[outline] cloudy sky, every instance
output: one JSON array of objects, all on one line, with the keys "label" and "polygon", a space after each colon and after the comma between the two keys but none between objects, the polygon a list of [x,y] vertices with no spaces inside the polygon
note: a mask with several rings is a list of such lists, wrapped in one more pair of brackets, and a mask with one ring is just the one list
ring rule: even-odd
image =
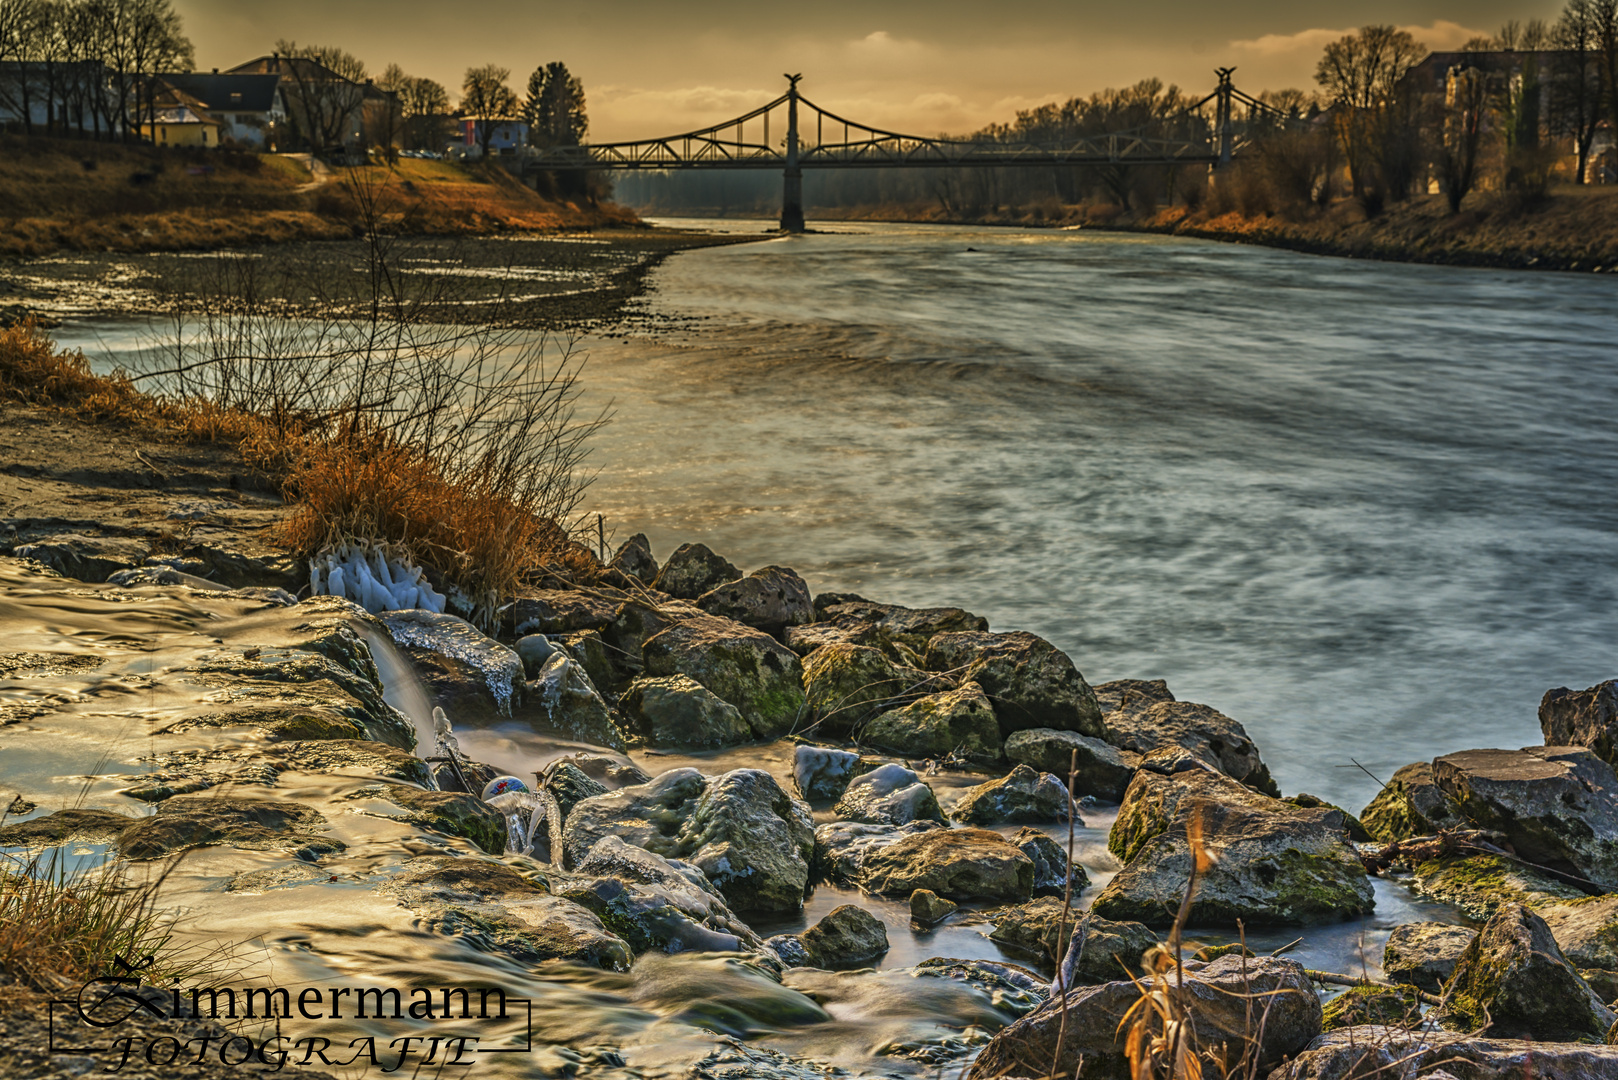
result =
[{"label": "cloudy sky", "polygon": [[1091,0],[1025,0],[1007,5],[944,0],[831,0],[797,4],[709,0],[701,5],[639,0],[563,5],[505,0],[350,0],[281,0],[274,4],[243,4],[238,0],[176,0],[201,68],[228,67],[268,52],[277,38],[342,46],[378,72],[391,61],[441,82],[455,94],[467,66],[492,63],[511,69],[518,94],[534,66],[559,58],[584,80],[594,140],[651,137],[708,125],[767,101],[784,89],[783,72],[803,72],[805,94],[828,109],[874,125],[922,134],[968,131],[1035,105],[1154,77],[1200,92],[1212,88],[1214,66],[1235,65],[1237,84],[1250,92],[1292,86],[1312,88],[1312,74],[1323,44],[1362,24],[1386,21],[1409,29],[1432,49],[1451,48],[1510,19],[1555,18],[1561,0],[1349,0],[1330,6],[1266,0],[1238,0],[1218,5],[1189,0],[1158,0],[1150,4]]}]

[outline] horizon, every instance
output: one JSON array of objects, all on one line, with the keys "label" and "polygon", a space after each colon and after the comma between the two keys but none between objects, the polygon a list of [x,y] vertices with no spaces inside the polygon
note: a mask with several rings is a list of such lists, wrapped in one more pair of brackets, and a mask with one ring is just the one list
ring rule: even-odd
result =
[{"label": "horizon", "polygon": [[1213,89],[1215,67],[1234,66],[1237,84],[1250,93],[1287,88],[1314,91],[1314,67],[1325,44],[1366,24],[1393,22],[1434,52],[1456,48],[1473,37],[1494,33],[1506,20],[1555,19],[1560,3],[1355,2],[1331,19],[1290,12],[1273,2],[1252,3],[1217,18],[1185,0],[1171,0],[1160,12],[1169,32],[1141,29],[1128,13],[1096,8],[1075,13],[1043,0],[1009,14],[931,8],[925,21],[910,4],[834,4],[819,11],[816,27],[777,34],[739,5],[712,3],[699,16],[635,0],[616,7],[611,18],[578,11],[548,16],[496,0],[476,0],[452,10],[393,4],[383,25],[364,7],[335,14],[326,6],[295,0],[272,11],[228,5],[222,0],[175,0],[187,35],[196,46],[196,70],[227,69],[272,51],[277,39],[340,47],[360,58],[373,76],[391,63],[442,83],[455,100],[466,68],[489,63],[511,68],[511,88],[521,97],[529,73],[542,63],[560,59],[584,82],[592,142],[663,136],[719,122],[777,97],[785,87],[782,71],[803,72],[802,92],[828,109],[874,125],[919,135],[962,134],[1014,118],[1018,111],[1155,78],[1196,96]]}]

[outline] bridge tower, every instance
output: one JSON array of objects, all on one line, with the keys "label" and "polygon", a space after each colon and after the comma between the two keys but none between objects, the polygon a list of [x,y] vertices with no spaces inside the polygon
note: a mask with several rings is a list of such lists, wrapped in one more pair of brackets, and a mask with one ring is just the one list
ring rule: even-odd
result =
[{"label": "bridge tower", "polygon": [[1218,163],[1216,168],[1222,169],[1231,162],[1234,138],[1232,126],[1232,106],[1233,88],[1232,77],[1235,67],[1215,68],[1219,81],[1216,91],[1216,121],[1218,145]]},{"label": "bridge tower", "polygon": [[799,162],[798,109],[799,94],[796,88],[802,74],[789,74],[784,76],[789,80],[788,101],[788,127],[786,145],[786,166],[784,172],[784,192],[780,228],[783,232],[800,233],[805,231],[802,191],[802,173]]}]

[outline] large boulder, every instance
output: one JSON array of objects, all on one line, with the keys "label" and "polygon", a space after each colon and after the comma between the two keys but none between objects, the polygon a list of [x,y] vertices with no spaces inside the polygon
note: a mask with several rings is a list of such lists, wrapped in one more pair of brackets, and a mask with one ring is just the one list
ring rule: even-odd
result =
[{"label": "large boulder", "polygon": [[1046,834],[1030,827],[1023,827],[1010,841],[1034,862],[1034,893],[1062,896],[1070,889],[1073,896],[1077,897],[1090,883],[1087,873],[1082,865],[1069,859],[1066,850]]},{"label": "large boulder", "polygon": [[987,632],[988,620],[958,608],[933,608],[917,609],[877,603],[854,597],[826,595],[816,598],[815,611],[824,626],[868,634],[872,643],[897,644],[914,651],[923,651],[930,639],[941,633],[968,632]]},{"label": "large boulder", "polygon": [[1546,923],[1524,905],[1512,904],[1501,907],[1462,954],[1446,987],[1441,1022],[1452,1030],[1473,1031],[1488,1026],[1491,1034],[1509,1038],[1529,1038],[1556,1041],[1603,1041],[1618,1018],[1594,993],[1576,969],[1566,960]]},{"label": "large boulder", "polygon": [[916,889],[926,889],[952,900],[1022,901],[1032,896],[1034,864],[1024,853],[1001,836],[988,830],[932,827],[916,830],[926,822],[914,822],[901,826],[851,824],[840,833],[835,826],[821,826],[815,833],[817,851],[826,850],[823,858],[839,875],[871,893],[906,898]]},{"label": "large boulder", "polygon": [[841,797],[858,771],[861,760],[859,754],[839,749],[800,744],[794,750],[794,781],[801,797],[812,802],[833,802]]},{"label": "large boulder", "polygon": [[1591,881],[1603,891],[1618,891],[1618,773],[1589,749],[1569,747],[1530,747],[1519,750],[1473,750],[1442,756],[1433,761],[1433,778],[1442,792],[1478,827],[1504,835],[1519,858]]},{"label": "large boulder", "polygon": [[697,605],[711,614],[732,619],[779,636],[788,626],[806,625],[814,621],[814,613],[807,585],[795,571],[785,567],[767,566],[742,578],[722,584],[702,594],[696,601]]},{"label": "large boulder", "polygon": [[651,549],[650,542],[644,534],[637,533],[619,547],[608,565],[645,585],[651,585],[655,582],[659,572],[659,568]]},{"label": "large boulder", "polygon": [[1067,910],[1065,922],[1062,898],[1042,897],[1024,904],[1007,907],[988,913],[992,925],[991,940],[1035,958],[1052,969],[1067,951],[1077,926],[1084,937],[1082,950],[1069,971],[1072,986],[1098,984],[1140,976],[1143,955],[1159,943],[1156,935],[1149,927],[1137,922],[1116,922],[1080,911],[1076,906]]},{"label": "large boulder", "polygon": [[1411,985],[1431,993],[1438,993],[1453,974],[1456,964],[1478,934],[1474,929],[1437,922],[1424,922],[1400,925],[1392,930],[1385,946],[1381,965],[1386,978],[1394,983]]},{"label": "large boulder", "polygon": [[1026,765],[1018,765],[1009,775],[969,789],[956,803],[949,814],[953,820],[972,825],[1037,824],[1065,821],[1073,808],[1066,786],[1052,774],[1038,772]]},{"label": "large boulder", "polygon": [[1004,754],[1010,761],[1053,774],[1065,781],[1072,774],[1074,791],[1112,802],[1120,802],[1140,763],[1140,755],[1126,750],[1121,750],[1102,740],[1068,731],[1038,728],[1014,732],[1004,743]]},{"label": "large boulder", "polygon": [[528,688],[525,705],[517,717],[533,724],[589,744],[621,751],[627,749],[628,741],[616,722],[612,711],[581,664],[559,651],[547,660]]},{"label": "large boulder", "polygon": [[1459,811],[1434,781],[1432,766],[1429,762],[1418,762],[1399,768],[1358,817],[1372,838],[1387,842],[1434,834],[1440,830],[1465,825],[1465,820]]},{"label": "large boulder", "polygon": [[655,588],[678,599],[694,600],[722,584],[740,579],[743,575],[738,568],[700,543],[681,545],[669,558],[655,580]]},{"label": "large boulder", "polygon": [[803,668],[797,656],[765,633],[729,619],[707,615],[674,623],[644,642],[642,650],[646,674],[653,676],[686,675],[738,709],[758,738],[772,740],[780,737],[807,720]]},{"label": "large boulder", "polygon": [[469,622],[454,615],[413,609],[384,612],[379,617],[394,642],[411,660],[433,694],[435,703],[463,724],[479,718],[489,720],[511,716],[513,704],[520,703],[526,682],[522,660],[512,649],[483,634]]},{"label": "large boulder", "polygon": [[834,909],[813,926],[797,936],[803,948],[808,965],[825,969],[842,969],[860,966],[880,958],[889,950],[889,943],[884,923],[864,909],[854,905],[843,905]]},{"label": "large boulder", "polygon": [[1123,706],[1106,715],[1107,740],[1119,748],[1147,757],[1168,750],[1184,751],[1214,769],[1266,794],[1278,796],[1279,792],[1256,747],[1240,723],[1208,706],[1185,701],[1160,701],[1148,703],[1141,698],[1137,707]]},{"label": "large boulder", "polygon": [[1429,898],[1456,906],[1469,919],[1486,920],[1503,904],[1522,903],[1540,910],[1547,904],[1588,899],[1584,892],[1505,855],[1453,853],[1416,861],[1412,867],[1417,891]]},{"label": "large boulder", "polygon": [[509,612],[514,634],[520,636],[536,633],[557,636],[585,630],[600,630],[610,624],[627,595],[624,591],[604,586],[596,586],[586,589],[524,589],[513,602]]},{"label": "large boulder", "polygon": [[599,840],[611,834],[632,845],[668,858],[683,859],[686,849],[683,834],[709,781],[695,768],[681,768],[665,772],[641,784],[627,786],[582,799],[567,813],[563,830],[564,853],[567,867],[581,865]]},{"label": "large boulder", "polygon": [[1574,691],[1564,687],[1551,689],[1543,696],[1538,713],[1542,733],[1547,746],[1584,746],[1605,761],[1618,767],[1618,680],[1609,680],[1582,691]]},{"label": "large boulder", "polygon": [[[1172,977],[1163,990],[1189,1018],[1190,1033],[1203,1056],[1202,1075],[1219,1076],[1216,1062],[1238,1060],[1249,1048],[1255,1001],[1264,1001],[1265,1021],[1257,1035],[1257,1068],[1270,1069],[1304,1048],[1321,1033],[1322,1007],[1303,967],[1294,961],[1270,957],[1247,959],[1229,955],[1184,976],[1183,986]],[[1038,1009],[1002,1030],[982,1051],[967,1074],[968,1080],[991,1080],[998,1077],[1084,1076],[1085,1080],[1135,1080],[1125,1049],[1136,1018],[1145,1021],[1148,1040],[1163,1033],[1155,1012],[1140,1008],[1141,990],[1131,981],[1115,981],[1068,991],[1064,1018],[1062,997],[1054,995]]]},{"label": "large boulder", "polygon": [[1584,897],[1536,904],[1534,909],[1545,921],[1566,959],[1580,969],[1618,970],[1618,894],[1596,897]]},{"label": "large boulder", "polygon": [[930,820],[942,823],[945,819],[931,789],[915,772],[897,763],[887,763],[850,781],[833,811],[841,819],[865,823],[899,825],[918,820]]},{"label": "large boulder", "polygon": [[911,822],[901,826],[868,824],[844,821],[835,821],[818,826],[815,831],[815,863],[820,874],[842,882],[857,883],[861,878],[864,861],[868,856],[905,838],[945,827],[937,822],[924,820]]},{"label": "large boulder", "polygon": [[1122,679],[1094,685],[1092,689],[1105,716],[1121,709],[1135,711],[1143,710],[1158,702],[1171,702],[1177,700],[1163,679],[1151,680]]},{"label": "large boulder", "polygon": [[1096,737],[1107,736],[1095,696],[1069,658],[1049,642],[1030,633],[955,632],[938,634],[928,641],[925,662],[930,671],[947,672],[961,683],[971,681],[979,684],[992,702],[1003,739],[1016,731],[1037,727],[1069,730]]},{"label": "large boulder", "polygon": [[633,672],[644,667],[643,646],[645,642],[676,623],[705,617],[706,613],[688,601],[665,598],[659,601],[654,597],[629,599],[615,610],[612,622],[601,630],[605,641],[613,650],[619,667]]},{"label": "large boulder", "polygon": [[876,749],[912,757],[956,758],[979,763],[993,763],[1001,757],[999,727],[990,701],[976,683],[968,682],[959,688],[927,695],[899,708],[880,713],[866,725],[860,737],[862,743]]},{"label": "large boulder", "polygon": [[1273,1070],[1266,1080],[1372,1080],[1384,1077],[1421,1077],[1425,1080],[1524,1080],[1529,1077],[1562,1080],[1609,1080],[1618,1074],[1618,1047],[1478,1037],[1427,1029],[1366,1024],[1323,1033],[1290,1062]]},{"label": "large boulder", "polygon": [[897,664],[877,648],[846,644],[832,644],[816,650],[805,657],[802,666],[804,691],[825,729],[839,733],[851,732],[861,723],[911,699],[937,691],[943,685],[932,674]]},{"label": "large boulder", "polygon": [[618,702],[631,732],[650,747],[664,749],[713,749],[727,747],[752,740],[754,733],[737,709],[685,674],[663,677],[638,678],[631,683]]},{"label": "large boulder", "polygon": [[1214,860],[1201,874],[1189,918],[1192,925],[1301,925],[1338,921],[1369,913],[1374,904],[1373,891],[1358,854],[1349,840],[1343,812],[1325,808],[1300,808],[1260,794],[1222,774],[1197,769],[1167,777],[1142,770],[1130,786],[1109,837],[1109,849],[1126,864],[1096,900],[1092,910],[1106,918],[1144,922],[1152,926],[1170,926],[1181,903],[1194,859],[1192,837]]}]

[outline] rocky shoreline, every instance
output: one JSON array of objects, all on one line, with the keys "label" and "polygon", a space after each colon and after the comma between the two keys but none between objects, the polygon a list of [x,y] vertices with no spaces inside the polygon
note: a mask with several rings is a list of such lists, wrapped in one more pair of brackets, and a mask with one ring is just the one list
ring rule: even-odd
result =
[{"label": "rocky shoreline", "polygon": [[[11,507],[0,564],[16,650],[3,657],[0,747],[49,759],[6,770],[17,799],[0,828],[0,846],[101,845],[138,865],[184,853],[198,890],[239,902],[273,894],[278,920],[317,923],[336,888],[378,920],[549,978],[628,971],[657,957],[730,957],[745,973],[747,994],[670,1008],[681,1027],[737,1038],[829,1024],[830,972],[851,979],[893,948],[875,902],[907,904],[913,932],[973,921],[1014,960],[936,956],[905,971],[913,987],[946,984],[972,996],[979,1020],[881,1054],[921,1067],[972,1062],[967,1076],[1129,1076],[1119,1024],[1141,993],[1125,976],[1160,963],[1195,866],[1187,926],[1232,935],[1239,926],[1314,928],[1371,913],[1378,876],[1457,906],[1465,919],[1396,927],[1379,964],[1385,978],[1348,990],[1293,960],[1224,945],[1188,959],[1178,998],[1204,1050],[1275,1080],[1344,1080],[1401,1059],[1412,1076],[1493,1077],[1618,1075],[1618,934],[1618,683],[1548,691],[1540,711],[1545,747],[1453,751],[1399,770],[1360,815],[1279,788],[1240,722],[1150,679],[1091,684],[1053,644],[957,608],[915,609],[849,594],[819,593],[785,565],[746,572],[697,542],[657,559],[642,536],[626,541],[591,586],[525,590],[496,639],[449,612],[369,611],[342,596],[311,595],[309,570],[259,538],[282,507],[244,482],[228,460],[107,437],[106,459],[44,452],[0,478]],[[553,738],[558,752],[514,779],[463,750],[455,734],[504,724]],[[27,410],[6,411],[10,455],[94,430]],[[827,1076],[815,1054],[726,1049],[750,1070],[685,1075]],[[1106,862],[1078,865],[1057,838],[1115,803]],[[866,896],[791,934],[758,930],[797,912],[822,882]],[[790,776],[755,767],[703,769],[704,756],[750,745],[790,747]],[[62,806],[66,755],[98,742],[111,761],[94,769],[82,804]],[[594,1075],[632,1075],[553,1017],[552,1038]],[[418,679],[425,696],[407,713],[399,688]],[[1256,993],[1274,1001],[1260,1024],[1245,1003]],[[659,755],[682,755],[698,765],[651,769]],[[112,720],[138,727],[125,743],[108,734]]]}]

